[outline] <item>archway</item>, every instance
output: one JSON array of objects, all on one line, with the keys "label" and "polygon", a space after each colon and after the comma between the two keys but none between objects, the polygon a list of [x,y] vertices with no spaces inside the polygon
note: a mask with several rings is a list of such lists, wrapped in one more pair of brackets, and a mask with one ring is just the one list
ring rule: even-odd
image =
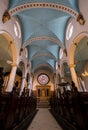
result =
[{"label": "archway", "polygon": [[12,65],[13,63],[17,64],[17,56],[15,43],[11,42],[14,41],[12,39],[7,32],[1,31],[0,32],[0,67],[3,67],[4,71],[4,80],[3,87],[3,91],[5,91],[8,85],[8,83],[10,79],[10,74],[12,69]]},{"label": "archway", "polygon": [[87,83],[88,73],[88,65],[87,67],[88,63],[88,37],[84,36],[86,37],[84,37],[80,40],[78,44],[75,43],[76,48],[74,53],[74,57],[75,69],[78,79],[78,81],[80,88],[81,91],[85,91],[88,90],[87,85],[88,81]]},{"label": "archway", "polygon": [[[0,31],[0,35],[5,38],[2,40],[6,40],[5,44],[6,44],[7,47],[8,45],[7,49],[5,49],[6,53],[6,56],[4,52],[3,53],[6,59],[6,63],[8,63],[7,66],[8,66],[9,63],[9,67],[11,66],[11,70],[10,68],[11,71],[10,70],[9,75],[8,82],[7,82],[5,90],[10,92],[11,91],[12,91],[13,86],[14,82],[15,74],[18,62],[18,55],[17,48],[16,44],[15,44],[13,39],[8,32],[4,31]],[[10,53],[9,51],[10,48]],[[3,45],[2,43],[1,45]],[[3,47],[5,48],[5,46]],[[9,55],[9,59],[8,57]],[[2,42],[3,44],[3,41]]]},{"label": "archway", "polygon": [[82,33],[80,34],[75,38],[73,42],[74,42],[71,47],[69,54],[69,64],[72,76],[72,80],[74,81],[76,86],[77,86],[78,90],[81,91],[79,90],[85,91],[85,87],[84,89],[83,87],[84,82],[83,85],[81,81],[83,79],[82,72],[83,74],[84,67],[88,60],[88,52],[87,54],[88,50],[88,46],[87,48],[88,44],[87,45],[88,38],[88,34],[86,33]]}]

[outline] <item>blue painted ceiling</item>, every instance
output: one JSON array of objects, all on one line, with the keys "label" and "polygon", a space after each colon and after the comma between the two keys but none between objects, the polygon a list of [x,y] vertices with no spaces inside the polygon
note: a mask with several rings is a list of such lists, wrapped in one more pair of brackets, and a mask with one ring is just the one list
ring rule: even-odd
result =
[{"label": "blue painted ceiling", "polygon": [[[61,42],[65,47],[65,32],[68,20],[72,17],[71,15],[65,12],[57,10],[46,8],[31,8],[33,9],[28,9],[21,12],[16,13],[15,16],[17,16],[21,25],[22,35],[22,45],[25,45],[26,42],[32,38],[47,36],[47,37],[54,38],[57,40],[61,41]],[[55,62],[59,60],[59,51],[60,45],[56,44],[54,41],[50,41],[46,39],[47,40],[34,41],[30,44],[27,46],[28,54],[29,55],[28,58],[32,63],[32,71],[35,70],[36,66],[40,66],[40,70],[46,69],[45,68],[45,64],[46,66],[48,64],[52,69],[53,72],[55,69]],[[59,4],[64,5],[71,8],[76,11],[79,12],[78,4],[78,0],[10,0],[8,10],[13,9],[13,8],[23,4],[29,3],[40,2],[45,2]],[[44,66],[42,66],[43,64]],[[37,68],[39,69],[38,67]]]}]

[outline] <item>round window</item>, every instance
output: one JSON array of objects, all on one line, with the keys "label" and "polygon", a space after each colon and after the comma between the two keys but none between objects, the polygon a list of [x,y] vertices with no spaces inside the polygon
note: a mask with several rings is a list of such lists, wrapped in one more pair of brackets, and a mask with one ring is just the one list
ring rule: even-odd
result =
[{"label": "round window", "polygon": [[48,75],[44,74],[40,74],[38,77],[38,82],[42,85],[44,85],[48,83],[49,82],[49,78]]}]

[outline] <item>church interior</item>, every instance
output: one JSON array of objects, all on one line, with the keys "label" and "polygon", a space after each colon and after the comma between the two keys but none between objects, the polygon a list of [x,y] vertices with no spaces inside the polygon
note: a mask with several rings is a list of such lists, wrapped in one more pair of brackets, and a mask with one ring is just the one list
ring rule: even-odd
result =
[{"label": "church interior", "polygon": [[0,0],[0,130],[88,130],[88,11],[88,0],[82,1],[84,0]]}]

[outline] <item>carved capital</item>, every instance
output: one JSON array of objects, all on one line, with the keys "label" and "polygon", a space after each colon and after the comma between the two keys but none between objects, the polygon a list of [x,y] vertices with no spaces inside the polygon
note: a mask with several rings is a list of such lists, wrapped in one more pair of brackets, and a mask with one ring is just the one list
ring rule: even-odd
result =
[{"label": "carved capital", "polygon": [[11,67],[17,67],[17,64],[15,63],[10,64],[13,66]]},{"label": "carved capital", "polygon": [[26,79],[26,77],[22,77],[22,79]]},{"label": "carved capital", "polygon": [[84,25],[85,23],[84,17],[80,14],[79,14],[77,18],[77,21],[81,24],[79,25]]},{"label": "carved capital", "polygon": [[7,10],[4,14],[2,19],[3,23],[4,23],[11,19],[11,17],[8,11]]},{"label": "carved capital", "polygon": [[77,65],[73,64],[70,64],[69,67],[71,68],[73,68]]}]

